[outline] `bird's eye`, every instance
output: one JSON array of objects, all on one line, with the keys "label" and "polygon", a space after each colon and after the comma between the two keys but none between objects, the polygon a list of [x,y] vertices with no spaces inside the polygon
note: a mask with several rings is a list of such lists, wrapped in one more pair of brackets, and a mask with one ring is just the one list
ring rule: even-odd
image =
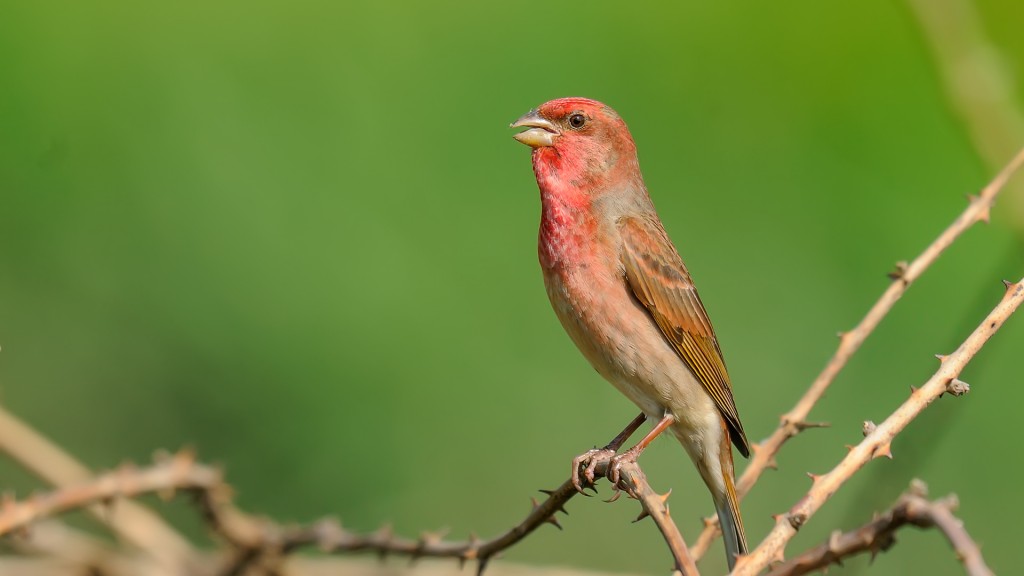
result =
[{"label": "bird's eye", "polygon": [[585,125],[586,121],[586,117],[581,113],[574,113],[569,117],[568,122],[570,127],[574,129],[580,129]]}]

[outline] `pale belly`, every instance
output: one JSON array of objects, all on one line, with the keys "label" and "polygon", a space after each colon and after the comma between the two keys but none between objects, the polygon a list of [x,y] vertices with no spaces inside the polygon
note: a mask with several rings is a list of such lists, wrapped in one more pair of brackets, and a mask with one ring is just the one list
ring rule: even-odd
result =
[{"label": "pale belly", "polygon": [[666,340],[640,303],[633,297],[623,277],[614,273],[594,273],[594,267],[578,267],[570,269],[549,268],[544,270],[545,284],[550,301],[564,328],[576,345],[597,371],[633,402],[652,420],[658,420],[668,413],[674,415],[678,423],[672,429],[687,447],[707,445],[708,433],[718,438],[720,428],[718,412],[710,396]]}]

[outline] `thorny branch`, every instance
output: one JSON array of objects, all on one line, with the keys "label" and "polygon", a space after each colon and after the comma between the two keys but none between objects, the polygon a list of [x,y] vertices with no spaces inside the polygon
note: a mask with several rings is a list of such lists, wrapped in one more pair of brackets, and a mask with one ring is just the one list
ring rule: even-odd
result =
[{"label": "thorny branch", "polygon": [[190,453],[182,452],[170,459],[162,459],[154,466],[144,469],[127,466],[76,485],[68,486],[49,493],[38,493],[23,501],[17,501],[9,494],[5,494],[0,505],[0,536],[26,529],[34,522],[95,504],[113,504],[114,499],[135,497],[141,494],[154,493],[168,494],[178,490],[213,490],[222,484],[219,472],[195,463]]},{"label": "thorny branch", "polygon": [[[753,456],[737,483],[737,492],[742,499],[758,480],[765,469],[778,467],[775,458],[782,445],[805,429],[822,425],[806,421],[810,411],[821,398],[839,373],[914,281],[965,231],[979,221],[987,222],[995,199],[1011,177],[1024,163],[1024,149],[1023,148],[977,196],[971,196],[967,207],[919,256],[909,263],[900,263],[890,277],[893,281],[856,327],[840,335],[839,346],[822,371],[792,409],[781,417],[780,424],[768,438],[752,446]],[[720,531],[717,518],[710,518],[691,551],[695,558],[701,558]]]},{"label": "thorny branch", "polygon": [[784,560],[784,549],[787,543],[827,500],[831,498],[850,477],[872,459],[880,457],[891,457],[891,441],[932,402],[944,393],[962,390],[957,378],[966,365],[1024,300],[1024,279],[1016,283],[1006,283],[1007,289],[1001,301],[956,351],[947,356],[940,356],[941,366],[921,388],[914,389],[910,397],[885,420],[868,433],[862,442],[852,448],[845,458],[829,472],[820,476],[812,476],[813,484],[808,493],[788,511],[777,516],[775,526],[758,547],[738,561],[734,574],[738,576],[758,574],[771,562]]},{"label": "thorny branch", "polygon": [[[325,552],[374,552],[380,556],[399,555],[415,559],[429,557],[478,561],[478,573],[483,571],[488,561],[545,523],[561,527],[555,517],[556,511],[565,513],[564,504],[578,493],[569,479],[549,495],[543,503],[534,503],[533,509],[523,521],[505,533],[487,541],[475,537],[459,542],[442,540],[442,534],[424,533],[416,540],[397,537],[386,527],[366,536],[344,530],[336,520],[325,519],[306,526],[290,527],[248,515],[232,505],[232,489],[224,481],[221,471],[197,462],[190,451],[182,451],[171,457],[159,457],[153,465],[143,468],[128,465],[85,482],[18,501],[7,495],[0,506],[0,536],[26,530],[39,520],[94,505],[120,505],[122,499],[153,493],[168,498],[178,492],[193,492],[211,529],[236,549],[235,553],[217,573],[225,576],[243,574],[252,566],[270,567],[281,562],[285,555],[299,548],[314,546]],[[681,535],[669,516],[667,494],[659,495],[651,488],[639,466],[634,463],[624,463],[620,469],[620,488],[641,502],[643,510],[638,520],[651,515],[665,537],[676,560],[676,568],[684,574],[696,576],[698,572]],[[605,477],[611,456],[596,458],[595,477]],[[609,448],[617,449],[620,443],[613,442]]]},{"label": "thorny branch", "polygon": [[[89,480],[93,474],[86,467],[44,436],[9,412],[0,407],[0,449],[8,454],[46,482],[59,488],[77,485]],[[158,515],[131,501],[125,501],[116,516],[106,515],[99,507],[86,507],[87,511],[99,521],[107,525],[120,537],[136,546],[171,571],[184,571],[192,568],[190,561],[195,552],[188,540],[177,532]]]},{"label": "thorny branch", "polygon": [[[641,502],[643,510],[635,521],[639,521],[648,516],[653,519],[672,553],[675,561],[675,569],[684,575],[695,576],[699,574],[697,567],[677,526],[670,518],[667,500],[671,493],[659,494],[651,488],[638,464],[634,462],[627,462],[620,465],[619,472],[619,483],[616,489],[624,491]],[[610,459],[600,461],[595,472],[601,476],[605,475]],[[609,500],[615,500],[618,493]]]},{"label": "thorny branch", "polygon": [[892,507],[858,529],[847,532],[835,531],[826,542],[773,568],[767,576],[798,576],[827,568],[833,563],[838,564],[845,558],[866,552],[873,556],[888,549],[895,544],[895,534],[898,529],[908,525],[924,528],[939,528],[950,542],[959,558],[963,561],[970,576],[992,576],[992,572],[985,564],[977,545],[970,537],[959,520],[954,516],[958,503],[956,496],[951,495],[936,501],[927,501],[927,486],[922,482],[916,479],[907,492],[902,495]]}]

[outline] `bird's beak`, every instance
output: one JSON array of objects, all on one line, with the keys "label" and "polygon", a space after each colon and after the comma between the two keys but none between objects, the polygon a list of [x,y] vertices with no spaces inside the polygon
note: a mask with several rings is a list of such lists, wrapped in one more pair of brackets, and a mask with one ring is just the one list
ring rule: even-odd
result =
[{"label": "bird's beak", "polygon": [[528,129],[513,136],[516,140],[533,148],[549,147],[554,145],[555,140],[560,134],[555,125],[546,119],[540,116],[537,110],[531,110],[510,125],[511,128],[527,127]]}]

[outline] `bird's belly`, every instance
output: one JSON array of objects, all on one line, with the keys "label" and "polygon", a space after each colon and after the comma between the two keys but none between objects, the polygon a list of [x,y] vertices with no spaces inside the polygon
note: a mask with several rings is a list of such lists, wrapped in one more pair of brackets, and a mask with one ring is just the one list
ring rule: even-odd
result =
[{"label": "bird's belly", "polygon": [[659,419],[668,412],[678,419],[677,434],[704,428],[708,424],[699,415],[717,412],[712,399],[662,335],[659,329],[630,291],[623,277],[614,274],[604,275],[591,273],[592,268],[580,267],[571,269],[545,269],[545,283],[550,301],[565,330],[594,368],[652,419]]}]

